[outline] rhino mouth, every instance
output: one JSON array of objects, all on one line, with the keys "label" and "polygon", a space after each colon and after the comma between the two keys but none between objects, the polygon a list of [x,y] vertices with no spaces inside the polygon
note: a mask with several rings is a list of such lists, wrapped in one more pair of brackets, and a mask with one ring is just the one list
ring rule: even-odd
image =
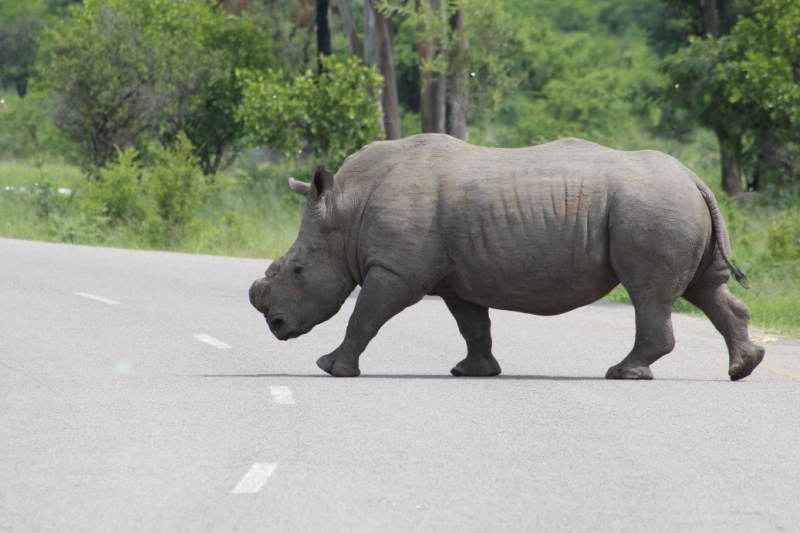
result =
[{"label": "rhino mouth", "polygon": [[305,328],[292,328],[285,318],[279,314],[271,317],[265,316],[269,329],[278,340],[285,341],[298,337],[308,332]]}]

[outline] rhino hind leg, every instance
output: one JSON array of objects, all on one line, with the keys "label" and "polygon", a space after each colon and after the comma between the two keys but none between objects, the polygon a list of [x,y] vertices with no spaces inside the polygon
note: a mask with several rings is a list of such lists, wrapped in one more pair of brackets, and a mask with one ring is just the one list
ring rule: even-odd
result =
[{"label": "rhino hind leg", "polygon": [[487,307],[481,306],[461,299],[447,297],[444,301],[457,323],[459,330],[467,345],[467,357],[458,363],[450,372],[455,376],[495,376],[501,373],[500,365],[491,353],[492,342],[490,330],[491,326]]},{"label": "rhino hind leg", "polygon": [[606,379],[652,380],[653,376],[650,365],[673,350],[675,343],[671,319],[672,305],[674,301],[659,301],[655,298],[649,298],[645,300],[638,299],[631,293],[634,305],[636,320],[636,332],[634,346],[630,353],[618,364],[610,367],[606,374]]},{"label": "rhino hind leg", "polygon": [[748,326],[750,315],[750,311],[746,304],[731,294],[726,284],[719,283],[701,284],[689,288],[683,296],[688,301],[702,310],[709,318],[718,331],[723,335],[729,351],[729,375],[731,380],[737,381],[750,375],[755,368],[761,363],[765,354],[765,349],[755,344],[749,339]]}]

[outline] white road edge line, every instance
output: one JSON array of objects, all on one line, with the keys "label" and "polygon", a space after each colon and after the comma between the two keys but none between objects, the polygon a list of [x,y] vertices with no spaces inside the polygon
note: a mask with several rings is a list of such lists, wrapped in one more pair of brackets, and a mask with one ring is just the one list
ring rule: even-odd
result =
[{"label": "white road edge line", "polygon": [[75,292],[74,294],[90,299],[94,300],[111,305],[119,305],[120,302],[115,301],[88,293]]},{"label": "white road edge line", "polygon": [[240,481],[232,491],[234,494],[255,493],[259,491],[276,469],[277,464],[273,463],[255,463]]},{"label": "white road edge line", "polygon": [[202,334],[194,334],[195,338],[203,342],[207,343],[220,349],[230,349],[231,346],[223,342],[208,335]]},{"label": "white road edge line", "polygon": [[269,386],[274,399],[277,404],[296,404],[295,400],[292,395],[291,390],[286,386]]}]

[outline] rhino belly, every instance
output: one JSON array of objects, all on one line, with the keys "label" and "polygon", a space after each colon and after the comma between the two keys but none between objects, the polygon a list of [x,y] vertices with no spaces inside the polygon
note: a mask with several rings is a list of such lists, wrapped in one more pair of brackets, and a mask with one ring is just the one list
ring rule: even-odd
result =
[{"label": "rhino belly", "polygon": [[532,254],[527,261],[520,261],[516,253],[494,255],[491,261],[478,261],[474,259],[455,264],[452,274],[439,285],[434,293],[452,293],[462,299],[488,307],[540,315],[557,315],[590,304],[608,294],[619,282],[608,260],[590,260],[577,264],[568,258],[560,262],[553,258],[543,259]]},{"label": "rhino belly", "polygon": [[450,203],[454,208],[443,217],[442,226],[450,263],[450,273],[437,289],[454,293],[459,297],[488,307],[544,315],[563,313],[598,300],[610,292],[619,282],[611,266],[606,195],[601,186],[571,185],[560,180],[552,184],[495,182],[493,189],[474,196],[469,205]]}]

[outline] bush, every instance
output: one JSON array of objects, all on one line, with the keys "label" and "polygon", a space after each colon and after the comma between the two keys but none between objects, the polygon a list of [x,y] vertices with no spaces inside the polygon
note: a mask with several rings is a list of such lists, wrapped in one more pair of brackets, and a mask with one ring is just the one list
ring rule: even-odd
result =
[{"label": "bush", "polygon": [[132,147],[125,150],[117,150],[117,159],[106,167],[99,170],[97,178],[89,181],[84,190],[84,211],[99,214],[108,218],[111,223],[141,220],[142,216],[140,203],[142,170],[136,160],[140,154]]},{"label": "bush", "polygon": [[72,161],[76,159],[76,153],[69,140],[49,121],[53,106],[52,97],[39,93],[29,93],[24,99],[10,94],[2,98],[0,105],[0,153],[5,157],[29,161],[39,165],[46,160],[53,161],[61,160]]},{"label": "bush", "polygon": [[152,242],[165,244],[181,240],[191,228],[190,226],[207,196],[208,186],[199,164],[199,159],[194,154],[194,148],[186,135],[179,133],[174,148],[158,148],[155,152],[155,162],[146,175],[143,184],[145,212]]},{"label": "bush", "polygon": [[800,213],[793,208],[789,208],[773,218],[768,231],[767,242],[767,250],[772,257],[779,260],[800,259]]},{"label": "bush", "polygon": [[89,177],[82,191],[81,212],[87,216],[93,216],[109,226],[129,225],[142,235],[151,246],[162,247],[176,244],[192,231],[195,218],[212,188],[207,183],[192,144],[184,133],[178,133],[174,147],[159,147],[154,150],[149,164],[142,164],[139,160],[147,160],[133,148],[118,150],[116,160],[99,170],[96,177]]}]

